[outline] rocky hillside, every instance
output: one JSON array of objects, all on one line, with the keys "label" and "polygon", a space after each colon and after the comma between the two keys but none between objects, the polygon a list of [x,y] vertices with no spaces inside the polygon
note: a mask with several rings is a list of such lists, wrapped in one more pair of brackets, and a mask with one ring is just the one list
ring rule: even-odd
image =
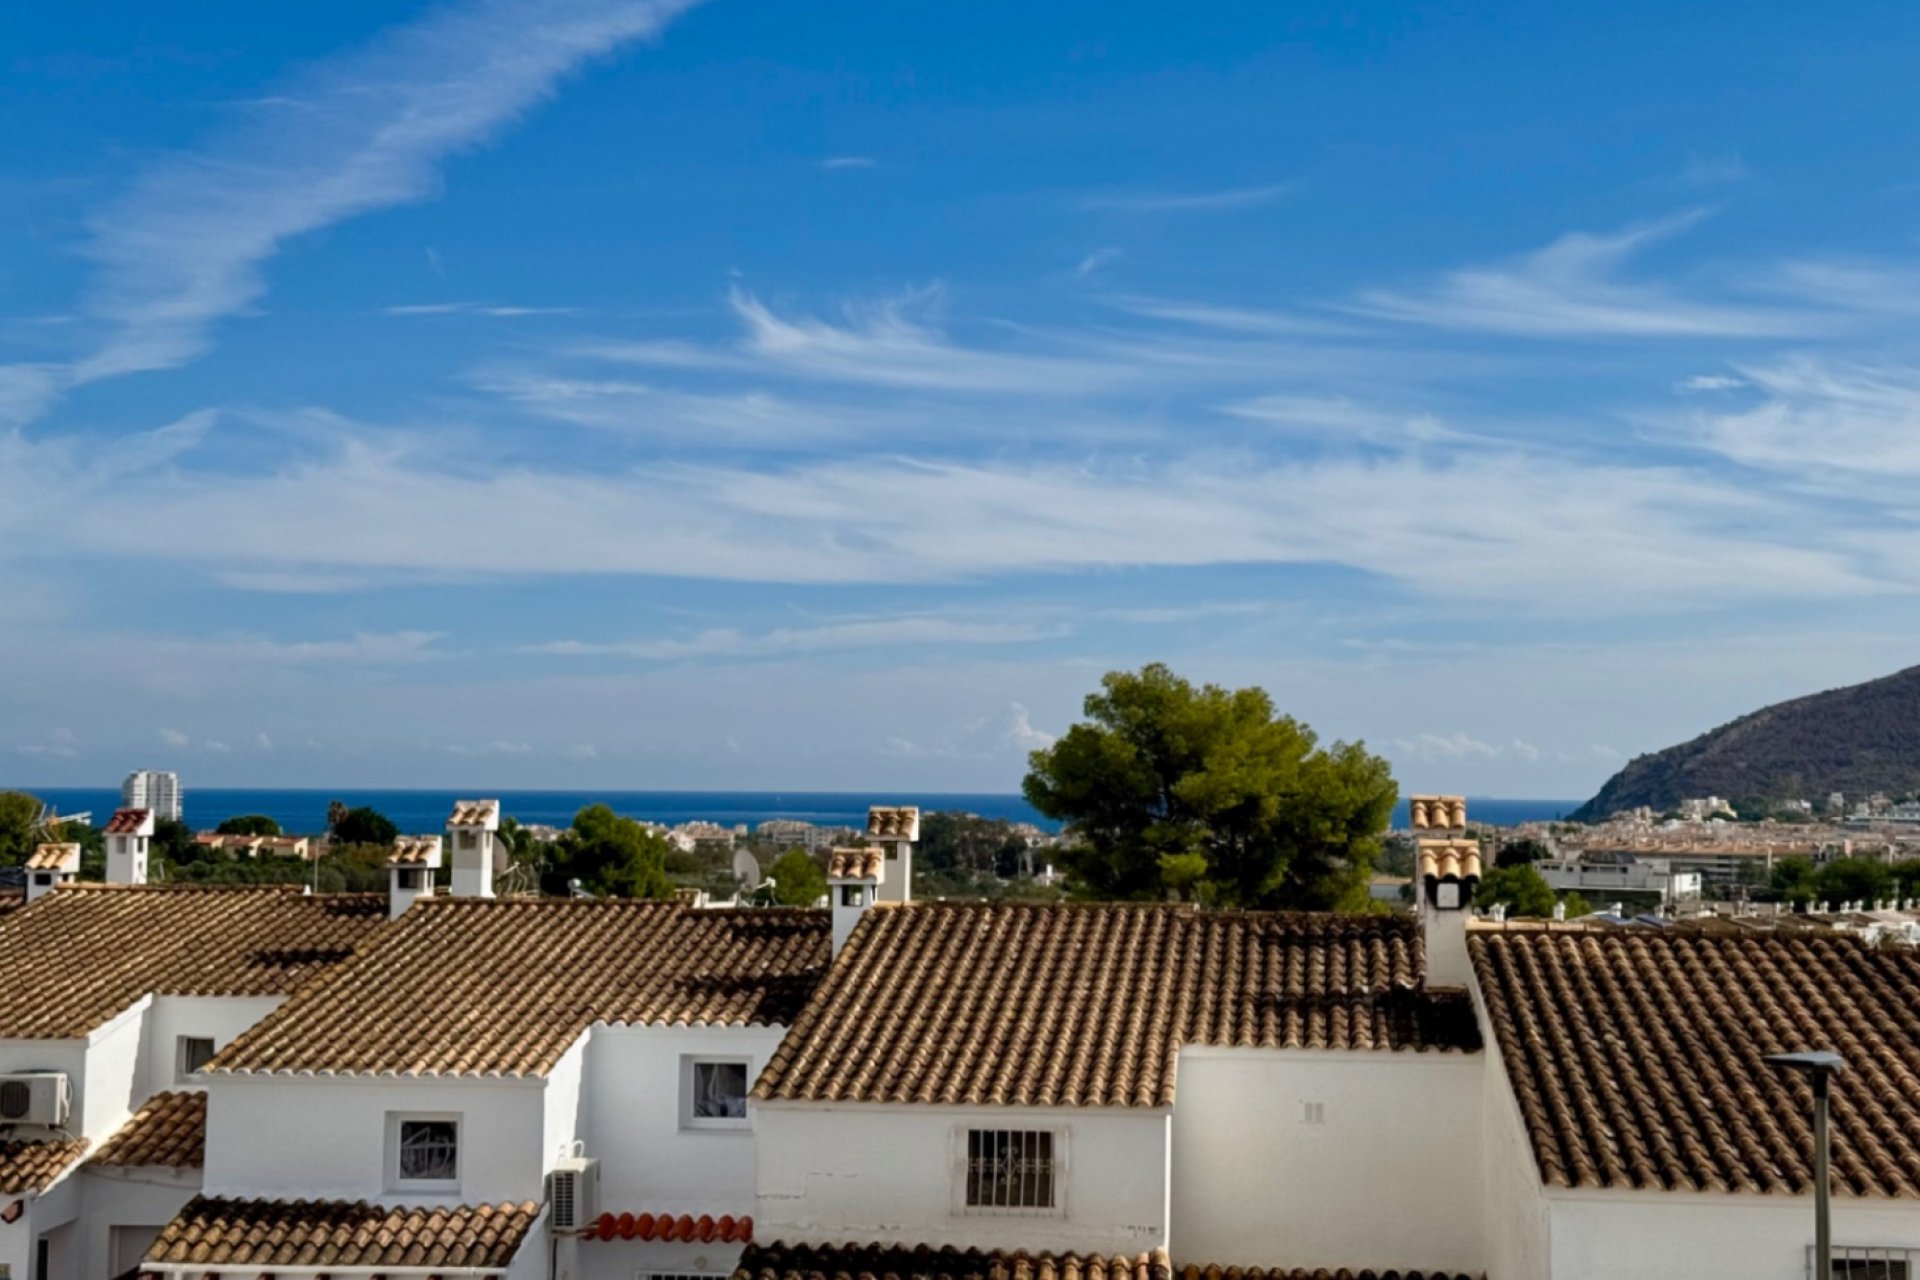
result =
[{"label": "rocky hillside", "polygon": [[1790,700],[1753,712],[1685,743],[1633,759],[1571,818],[1592,822],[1618,810],[1644,805],[1663,811],[1690,797],[1716,795],[1729,798],[1808,799],[1818,804],[1833,790],[1853,798],[1877,791],[1896,796],[1920,790],[1920,666],[1869,682]]}]

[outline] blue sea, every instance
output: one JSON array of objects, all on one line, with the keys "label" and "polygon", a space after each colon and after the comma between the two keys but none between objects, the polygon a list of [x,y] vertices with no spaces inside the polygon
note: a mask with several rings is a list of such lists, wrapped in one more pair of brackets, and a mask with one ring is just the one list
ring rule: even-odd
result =
[{"label": "blue sea", "polygon": [[[925,810],[958,810],[1057,830],[1058,824],[1042,817],[1017,794],[980,793],[680,791],[486,791],[502,800],[503,812],[526,824],[567,825],[580,808],[600,802],[627,816],[670,825],[696,820],[753,826],[773,818],[797,819],[820,825],[864,826],[869,804],[914,804]],[[403,832],[431,832],[441,829],[455,799],[471,798],[470,793],[438,790],[307,790],[185,788],[184,821],[197,829],[211,828],[226,818],[242,814],[266,814],[291,833],[323,832],[329,802],[337,798],[351,807],[369,806],[388,816]],[[1477,822],[1503,826],[1556,818],[1578,807],[1579,800],[1524,800],[1468,797],[1469,816]],[[105,788],[27,788],[62,813],[91,811],[98,824],[118,805],[118,790]],[[1404,827],[1409,819],[1405,800],[1397,808],[1393,824]]]}]

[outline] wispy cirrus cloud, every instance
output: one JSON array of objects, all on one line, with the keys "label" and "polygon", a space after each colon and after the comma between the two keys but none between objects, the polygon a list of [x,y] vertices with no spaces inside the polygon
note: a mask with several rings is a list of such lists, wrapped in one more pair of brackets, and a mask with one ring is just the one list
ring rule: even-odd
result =
[{"label": "wispy cirrus cloud", "polygon": [[265,289],[261,266],[294,237],[373,210],[418,200],[434,192],[444,159],[477,145],[549,94],[560,79],[592,59],[658,32],[697,0],[484,0],[471,6],[438,8],[346,55],[317,63],[239,110],[238,119],[196,148],[154,164],[123,197],[92,218],[87,249],[96,277],[84,312],[103,335],[97,347],[62,373],[64,384],[181,364],[205,350],[211,324],[253,306]]},{"label": "wispy cirrus cloud", "polygon": [[1623,279],[1621,271],[1636,255],[1697,225],[1710,211],[1692,210],[1609,233],[1569,232],[1541,249],[1504,263],[1455,270],[1427,288],[1409,291],[1376,289],[1363,292],[1346,309],[1355,314],[1437,328],[1485,332],[1532,338],[1754,338],[1810,335],[1828,327],[1829,319],[1809,312],[1762,304],[1694,298],[1659,283]]},{"label": "wispy cirrus cloud", "polygon": [[[430,442],[398,449],[389,438],[378,448],[351,441],[333,457],[265,476],[160,473],[116,488],[116,519],[59,531],[68,548],[137,559],[158,557],[220,573],[436,576],[620,573],[785,583],[957,582],[1004,574],[1211,564],[1335,565],[1395,582],[1421,597],[1510,601],[1532,610],[1576,607],[1562,589],[1570,578],[1587,585],[1577,607],[1630,612],[1672,602],[1835,597],[1887,589],[1877,564],[1862,563],[1857,539],[1873,517],[1811,519],[1790,494],[1752,492],[1735,479],[1682,468],[1488,449],[1371,458],[1345,452],[1285,460],[1199,454],[1132,460],[915,461],[864,456],[787,465],[650,463],[621,470],[498,469],[480,460],[454,467]],[[329,511],[329,537],[315,540],[296,522],[260,522],[257,511],[301,507]],[[486,521],[447,520],[448,510],[488,511]]]},{"label": "wispy cirrus cloud", "polygon": [[1112,358],[1033,348],[999,350],[957,342],[938,326],[946,291],[937,285],[881,299],[846,303],[839,319],[781,314],[749,292],[735,288],[728,296],[729,307],[743,328],[742,340],[734,347],[716,348],[669,342],[609,342],[584,345],[576,353],[606,360],[666,368],[776,372],[797,378],[953,393],[1073,395],[1104,391],[1140,381],[1140,368]]},{"label": "wispy cirrus cloud", "polygon": [[571,307],[488,304],[469,301],[399,304],[381,308],[379,314],[394,317],[468,316],[483,318],[513,318],[579,315],[579,309]]},{"label": "wispy cirrus cloud", "polygon": [[653,661],[669,661],[701,658],[770,656],[895,646],[998,645],[1021,644],[1059,638],[1070,633],[1064,624],[1041,625],[1017,622],[968,621],[932,616],[907,616],[848,620],[801,628],[778,628],[754,634],[731,628],[710,629],[685,637],[615,642],[554,641],[523,647],[523,653],[569,657],[625,657]]},{"label": "wispy cirrus cloud", "polygon": [[870,169],[878,167],[878,160],[870,156],[846,154],[827,157],[821,161],[821,168],[831,171],[836,170],[851,170]]},{"label": "wispy cirrus cloud", "polygon": [[1283,198],[1293,190],[1293,183],[1269,183],[1256,185],[1196,190],[1145,190],[1101,192],[1084,195],[1077,200],[1080,207],[1089,211],[1135,213],[1215,212],[1245,209],[1270,204]]}]

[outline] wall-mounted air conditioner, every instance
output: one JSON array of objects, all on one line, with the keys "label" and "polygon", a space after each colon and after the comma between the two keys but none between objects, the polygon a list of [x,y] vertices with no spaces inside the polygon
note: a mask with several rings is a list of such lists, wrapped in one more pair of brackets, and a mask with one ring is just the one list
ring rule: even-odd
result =
[{"label": "wall-mounted air conditioner", "polygon": [[590,1226],[598,1215],[598,1187],[599,1163],[596,1159],[569,1155],[559,1160],[550,1174],[548,1182],[548,1201],[550,1229],[556,1232],[579,1232]]},{"label": "wall-mounted air conditioner", "polygon": [[0,1125],[36,1125],[57,1128],[66,1125],[71,1099],[71,1092],[67,1074],[63,1072],[24,1072],[0,1075]]}]

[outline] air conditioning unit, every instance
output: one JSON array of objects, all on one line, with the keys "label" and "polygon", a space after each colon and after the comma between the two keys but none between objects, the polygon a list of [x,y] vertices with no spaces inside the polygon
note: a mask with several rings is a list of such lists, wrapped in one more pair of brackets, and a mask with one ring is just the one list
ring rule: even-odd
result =
[{"label": "air conditioning unit", "polygon": [[0,1125],[36,1125],[54,1128],[63,1127],[67,1121],[72,1092],[65,1072],[27,1072],[0,1075]]},{"label": "air conditioning unit", "polygon": [[550,1230],[557,1232],[578,1232],[587,1229],[598,1215],[598,1160],[579,1156],[569,1156],[559,1160],[550,1174],[548,1182],[548,1199]]}]

